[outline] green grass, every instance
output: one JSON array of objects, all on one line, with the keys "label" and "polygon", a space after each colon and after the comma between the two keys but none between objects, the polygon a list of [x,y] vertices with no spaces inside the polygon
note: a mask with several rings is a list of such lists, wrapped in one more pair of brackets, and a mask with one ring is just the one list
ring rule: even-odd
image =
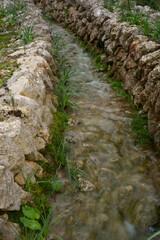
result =
[{"label": "green grass", "polygon": [[138,113],[138,109],[136,109],[133,102],[131,98],[131,94],[128,94],[123,88],[123,86],[121,82],[116,81],[111,78],[110,79],[107,75],[107,81],[110,83],[112,88],[118,91],[119,95],[123,98],[129,101],[129,102],[131,106],[134,111],[131,117],[133,118],[131,122],[131,128],[133,132],[134,132],[136,137],[135,139],[135,143],[138,144],[139,144],[145,147],[147,144],[151,142],[151,139],[149,135],[148,128],[148,122],[147,117],[145,117],[141,115]]},{"label": "green grass", "polygon": [[131,9],[131,11],[123,7],[121,7],[121,12],[120,21],[124,21],[129,22],[132,24],[134,24],[140,28],[141,32],[145,35],[152,37],[155,40],[159,41],[160,39],[160,20],[152,19],[153,24],[148,20],[150,20],[150,16],[141,12],[137,10]]},{"label": "green grass", "polygon": [[136,140],[135,140],[137,144],[140,144],[144,146],[149,143],[151,143],[151,139],[149,135],[148,128],[148,121],[147,117],[145,117],[139,114],[139,113],[135,113],[137,114],[134,114],[134,117],[131,123],[131,126],[132,130],[136,135]]},{"label": "green grass", "polygon": [[68,148],[66,147],[65,140],[65,132],[68,125],[68,121],[69,117],[68,116],[64,111],[62,113],[59,109],[56,114],[53,115],[53,122],[50,128],[52,135],[52,139],[51,144],[48,145],[45,150],[44,153],[49,154],[53,157],[54,162],[58,167],[61,163],[63,167],[65,165],[66,155],[68,151]]},{"label": "green grass", "polygon": [[12,76],[14,71],[18,68],[17,62],[14,60],[15,61],[10,61],[10,63],[7,59],[6,61],[2,62],[4,61],[0,62],[0,70],[4,70],[3,73],[0,73],[0,82],[2,86],[11,76]]},{"label": "green grass", "polygon": [[24,44],[28,44],[33,41],[35,36],[33,32],[33,26],[25,26],[24,29],[23,27],[20,35],[20,39],[22,39],[24,43]]},{"label": "green grass", "polygon": [[158,232],[153,234],[152,236],[147,239],[148,240],[150,240],[159,235],[160,235],[160,231],[158,231]]},{"label": "green grass", "polygon": [[[152,22],[148,21],[151,20],[149,15],[147,15],[133,8],[133,2],[129,0],[130,4],[129,6],[127,0],[120,4],[116,4],[118,3],[114,0],[108,0],[110,1],[104,0],[104,7],[108,9],[109,11],[113,12],[116,7],[121,8],[120,20],[121,22],[125,21],[135,25],[138,26],[143,34],[152,38],[156,41],[160,41],[160,20],[152,19]],[[144,5],[146,4],[148,5],[155,8],[157,7],[158,10],[160,10],[160,2],[159,5],[155,3],[157,2],[155,1],[154,1],[146,0]],[[137,4],[139,5],[140,3],[138,0]],[[156,0],[158,1],[160,0]]]},{"label": "green grass", "polygon": [[73,98],[78,96],[77,89],[77,85],[73,82],[71,82],[70,78],[74,76],[74,69],[73,71],[72,67],[66,67],[64,68],[63,69],[60,78],[60,80],[58,84],[58,87],[56,93],[59,105],[60,108],[64,110],[66,109],[70,109],[74,110],[77,106],[75,102],[72,100]]},{"label": "green grass", "polygon": [[79,189],[79,181],[77,176],[80,175],[87,175],[86,172],[81,169],[80,169],[76,167],[75,167],[74,163],[70,164],[68,158],[68,156],[66,160],[67,164],[67,168],[69,177],[70,184],[72,188],[74,185],[73,186],[74,182]]}]

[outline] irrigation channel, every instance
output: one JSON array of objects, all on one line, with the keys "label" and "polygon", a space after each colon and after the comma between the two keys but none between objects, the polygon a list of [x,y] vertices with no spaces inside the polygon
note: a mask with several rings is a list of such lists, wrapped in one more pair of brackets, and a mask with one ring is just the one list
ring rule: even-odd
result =
[{"label": "irrigation channel", "polygon": [[[136,146],[130,126],[131,118],[130,119],[131,108],[127,102],[118,95],[104,79],[104,75],[95,71],[93,63],[93,59],[79,44],[75,36],[67,30],[55,24],[51,26],[52,35],[61,34],[61,43],[65,46],[61,51],[69,63],[74,65],[77,74],[70,79],[77,83],[78,87],[81,91],[79,97],[75,99],[80,108],[71,113],[72,123],[67,130],[67,135],[70,140],[72,149],[72,157],[77,166],[87,172],[87,176],[81,176],[80,181],[83,191],[76,192],[70,190],[69,183],[66,187],[67,194],[64,196],[55,213],[58,214],[64,210],[71,207],[67,216],[54,229],[54,233],[66,240],[145,240],[160,228],[154,228],[158,220],[157,213],[159,206],[159,200],[157,192],[153,182],[152,164],[150,158],[151,150],[145,150]],[[58,178],[67,183],[68,173],[58,172]],[[62,194],[57,194],[57,202],[62,196]],[[54,201],[50,202],[54,205]],[[159,239],[158,237],[153,239]]]}]

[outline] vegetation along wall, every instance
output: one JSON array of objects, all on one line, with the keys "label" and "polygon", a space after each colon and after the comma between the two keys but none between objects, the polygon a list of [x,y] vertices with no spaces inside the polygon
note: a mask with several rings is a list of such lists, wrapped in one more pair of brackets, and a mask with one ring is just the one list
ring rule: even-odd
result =
[{"label": "vegetation along wall", "polygon": [[[152,10],[151,8],[147,7],[134,6],[134,9],[138,9],[140,16],[136,22],[136,16],[125,15],[125,6],[121,5],[121,9],[116,7],[114,13],[104,8],[104,2],[101,0],[66,0],[62,1],[52,0],[46,0],[38,4],[43,6],[50,16],[58,22],[66,25],[75,32],[89,46],[91,46],[91,51],[98,47],[102,48],[105,55],[103,55],[103,59],[110,68],[110,74],[115,79],[122,82],[124,89],[128,91],[133,96],[134,104],[142,109],[142,113],[148,115],[148,130],[158,149],[160,149],[160,46],[159,42],[160,34],[160,23],[158,19],[160,19],[160,12]],[[125,19],[133,18],[134,23],[139,23],[140,28],[125,21]],[[146,14],[148,14],[148,23],[145,19]],[[145,36],[143,33],[147,34],[149,36]],[[153,31],[149,31],[150,27]]]}]

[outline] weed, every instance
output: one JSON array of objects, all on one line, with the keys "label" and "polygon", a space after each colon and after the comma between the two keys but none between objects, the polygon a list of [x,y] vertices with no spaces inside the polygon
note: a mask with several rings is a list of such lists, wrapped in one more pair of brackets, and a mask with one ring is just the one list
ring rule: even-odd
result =
[{"label": "weed", "polygon": [[64,133],[68,125],[68,121],[69,117],[67,115],[64,111],[62,113],[59,109],[56,114],[53,115],[53,122],[50,128],[50,129],[52,133],[52,139],[51,144],[48,145],[45,150],[44,153],[50,154],[53,158],[56,165],[62,164],[63,167],[65,164],[66,153],[68,152],[68,149],[65,144],[65,135]]},{"label": "weed", "polygon": [[7,13],[5,8],[3,4],[1,4],[0,9],[0,18],[2,18],[6,17]]},{"label": "weed", "polygon": [[101,55],[103,54],[99,54],[95,59],[96,67],[98,69],[102,68],[101,59]]},{"label": "weed", "polygon": [[12,62],[8,62],[8,60],[7,60],[3,62],[1,62],[0,69],[1,71],[3,68],[3,73],[1,74],[0,72],[0,78],[2,82],[2,84],[6,82],[13,74],[13,73],[17,68],[18,67],[17,62],[13,61],[15,62],[10,61]]},{"label": "weed", "polygon": [[158,20],[154,20],[154,29],[151,34],[151,35],[155,41],[156,40],[158,39],[159,41],[160,37],[160,21]]},{"label": "weed", "polygon": [[11,97],[11,102],[13,108],[15,105],[15,100],[13,96],[9,96]]},{"label": "weed", "polygon": [[76,184],[78,188],[79,186],[79,182],[77,176],[78,175],[86,175],[86,172],[80,169],[75,167],[73,163],[72,165],[69,163],[68,156],[66,160],[67,164],[67,168],[69,177],[70,185],[73,186],[73,180]]},{"label": "weed", "polygon": [[[126,21],[132,23],[130,24],[134,24],[139,27],[143,34],[152,37],[154,40],[159,41],[160,39],[160,20],[157,20],[153,18],[151,19],[149,18],[151,17],[137,10],[134,10],[133,7],[133,1],[131,1],[127,0],[120,4],[118,3],[114,0],[109,0],[111,1],[104,0],[104,6],[112,12],[113,12],[114,8],[120,7],[121,8],[120,21]],[[151,3],[153,1],[148,0],[144,1],[150,5],[149,2]],[[154,4],[151,6],[155,6],[155,4]]]},{"label": "weed", "polygon": [[148,132],[147,125],[148,127],[148,122],[147,117],[144,117],[138,113],[134,117],[131,123],[132,130],[136,135],[136,143],[141,144],[145,146],[147,143],[151,142],[151,139]]},{"label": "weed", "polygon": [[60,108],[64,110],[65,108],[74,110],[77,106],[75,102],[70,99],[74,97],[75,97],[79,94],[77,94],[77,89],[76,84],[68,80],[75,75],[72,67],[64,67],[62,72],[60,80],[58,84],[58,88],[56,93],[58,98],[57,97],[59,104]]},{"label": "weed", "polygon": [[20,33],[20,38],[23,40],[24,44],[27,44],[33,41],[34,39],[33,26],[27,26],[23,28],[21,34]]},{"label": "weed", "polygon": [[64,218],[71,208],[66,210],[65,210],[57,216],[55,217],[51,220],[54,211],[60,201],[55,204],[55,206],[46,214],[45,212],[42,216],[39,211],[39,210],[33,207],[26,205],[22,207],[23,217],[20,218],[20,220],[24,226],[24,228],[23,237],[19,232],[12,223],[3,218],[1,218],[11,229],[16,235],[16,240],[22,240],[26,239],[31,240],[45,240],[48,236],[52,236],[55,238],[63,240],[63,239],[58,236],[53,234],[49,234],[51,230],[53,230],[60,221],[63,217]]},{"label": "weed", "polygon": [[44,172],[48,173],[46,174],[51,174],[55,172],[56,169],[54,169],[56,168],[52,166],[47,162],[42,161],[38,160],[37,163],[43,168]]},{"label": "weed", "polygon": [[20,1],[18,1],[17,7],[19,11],[22,11],[26,6],[24,2]]},{"label": "weed", "polygon": [[68,8],[67,4],[64,8],[64,16],[67,17],[68,15]]},{"label": "weed", "polygon": [[62,188],[62,182],[58,180],[54,180],[52,183],[52,190],[55,192],[59,192]]},{"label": "weed", "polygon": [[68,28],[68,24],[64,24],[63,27],[64,29]]},{"label": "weed", "polygon": [[104,7],[106,8],[111,12],[113,12],[114,8],[116,4],[116,1],[114,0],[104,0]]},{"label": "weed", "polygon": [[132,107],[135,108],[131,97],[131,94],[128,94],[123,88],[123,86],[121,82],[113,80],[110,76],[109,78],[109,72],[106,77],[106,81],[110,83],[112,88],[113,89],[117,90],[119,94],[122,98],[127,99]]},{"label": "weed", "polygon": [[153,234],[152,236],[147,239],[148,240],[150,240],[159,235],[160,235],[160,231],[158,231],[158,232]]}]

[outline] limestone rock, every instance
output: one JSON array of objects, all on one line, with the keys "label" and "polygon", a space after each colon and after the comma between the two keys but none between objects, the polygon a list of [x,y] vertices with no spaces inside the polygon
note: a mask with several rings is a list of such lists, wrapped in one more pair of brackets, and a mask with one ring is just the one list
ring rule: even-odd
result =
[{"label": "limestone rock", "polygon": [[7,220],[5,216],[1,216],[0,214],[0,231],[3,235],[3,238],[0,239],[8,240],[12,240],[17,238],[16,233],[11,229],[14,228],[15,232],[16,230],[18,234],[19,229],[16,223],[10,223],[12,227],[12,228],[6,223],[6,219]]},{"label": "limestone rock", "polygon": [[1,195],[0,202],[0,209],[5,211],[6,210],[10,211],[11,210],[18,210],[20,209],[21,201],[28,198],[28,193],[23,191],[14,181],[13,173],[8,170],[7,169],[6,171],[4,166],[0,166],[0,197]]}]

